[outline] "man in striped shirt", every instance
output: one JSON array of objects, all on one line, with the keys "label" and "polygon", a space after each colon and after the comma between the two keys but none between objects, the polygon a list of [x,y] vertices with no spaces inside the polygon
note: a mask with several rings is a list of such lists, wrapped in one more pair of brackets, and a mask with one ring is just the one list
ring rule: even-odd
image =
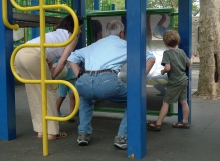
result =
[{"label": "man in striped shirt", "polygon": [[[107,37],[103,38],[92,44],[86,47],[71,53],[68,59],[70,61],[70,65],[75,74],[78,75],[79,71],[78,63],[85,62],[85,71],[83,75],[77,80],[75,86],[80,96],[80,102],[79,115],[80,123],[78,127],[78,132],[79,134],[77,139],[78,145],[88,145],[92,131],[91,123],[94,104],[96,99],[104,99],[120,103],[127,103],[127,85],[120,80],[118,73],[123,65],[127,62],[127,42],[123,39],[125,38],[124,31],[124,25],[120,21],[114,20],[107,23],[106,29],[106,33]],[[114,145],[118,148],[123,149],[127,149],[127,113],[125,107],[125,113],[120,125],[117,136],[115,136]],[[152,53],[146,52],[146,73],[147,75],[155,62],[155,58]]]}]

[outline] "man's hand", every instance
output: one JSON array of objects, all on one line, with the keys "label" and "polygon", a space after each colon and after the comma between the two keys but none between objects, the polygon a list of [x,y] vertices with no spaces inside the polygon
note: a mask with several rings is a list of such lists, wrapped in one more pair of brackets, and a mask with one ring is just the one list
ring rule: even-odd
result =
[{"label": "man's hand", "polygon": [[151,58],[147,60],[146,65],[146,75],[149,73],[155,62],[155,59],[153,58]]},{"label": "man's hand", "polygon": [[161,70],[161,74],[164,75],[165,74],[164,70]]}]

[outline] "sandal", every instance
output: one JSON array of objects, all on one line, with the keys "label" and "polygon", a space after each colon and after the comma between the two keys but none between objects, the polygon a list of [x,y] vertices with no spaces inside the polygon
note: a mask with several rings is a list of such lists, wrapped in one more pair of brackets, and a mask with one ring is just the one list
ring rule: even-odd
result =
[{"label": "sandal", "polygon": [[187,123],[189,122],[185,123],[182,121],[174,124],[172,124],[173,129],[174,128],[180,128],[189,129],[190,127],[189,123]]},{"label": "sandal", "polygon": [[[48,140],[52,140],[64,138],[68,135],[64,132],[60,132],[59,134],[55,135],[48,134]],[[42,138],[44,136],[40,134],[39,133],[37,137],[40,138]]]},{"label": "sandal", "polygon": [[157,123],[155,122],[147,122],[147,127],[152,130],[157,131],[161,131],[161,125],[157,125]]}]

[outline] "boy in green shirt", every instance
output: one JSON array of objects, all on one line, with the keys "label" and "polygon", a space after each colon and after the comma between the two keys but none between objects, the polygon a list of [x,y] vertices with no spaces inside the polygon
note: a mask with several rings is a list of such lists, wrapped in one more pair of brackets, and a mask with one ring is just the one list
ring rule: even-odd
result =
[{"label": "boy in green shirt", "polygon": [[187,92],[188,77],[187,77],[185,72],[186,68],[186,66],[190,67],[192,65],[194,57],[192,53],[191,59],[188,58],[183,50],[178,48],[178,45],[180,41],[180,38],[179,33],[173,30],[168,30],[164,33],[163,38],[164,43],[168,48],[168,50],[164,51],[163,56],[162,63],[161,63],[164,67],[164,69],[160,71],[163,76],[166,72],[168,76],[168,82],[166,92],[164,97],[163,104],[158,117],[157,121],[153,122],[147,122],[147,127],[152,130],[159,131],[161,130],[161,126],[164,119],[168,111],[169,105],[178,101],[179,101],[182,106],[183,118],[184,119],[180,122],[176,123],[172,125],[174,128],[185,128],[189,130],[190,126],[188,122],[189,109],[186,96]]}]

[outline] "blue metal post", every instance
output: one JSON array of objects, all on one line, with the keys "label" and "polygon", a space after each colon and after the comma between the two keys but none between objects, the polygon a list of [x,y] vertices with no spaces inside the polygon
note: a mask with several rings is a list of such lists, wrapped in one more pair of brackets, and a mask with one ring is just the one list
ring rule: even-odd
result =
[{"label": "blue metal post", "polygon": [[86,46],[86,28],[85,30],[86,22],[85,20],[86,16],[86,0],[73,0],[73,7],[75,8],[73,8],[76,12],[77,10],[77,15],[83,18],[84,18],[84,23],[82,27],[82,32],[79,39],[78,43],[76,47],[76,49],[78,49]]},{"label": "blue metal post", "polygon": [[129,157],[137,159],[141,159],[146,156],[146,69],[146,10],[146,1],[140,0],[132,1],[134,0],[127,0],[127,47],[128,51],[127,70],[127,87],[128,95],[127,100],[128,100],[127,104],[128,122],[128,150],[127,152]]},{"label": "blue metal post", "polygon": [[100,0],[94,0],[94,10],[100,10]]},{"label": "blue metal post", "polygon": [[[40,36],[40,32],[39,28],[33,28],[31,29],[32,33],[32,39]],[[34,6],[39,6],[39,1],[31,1],[31,5]],[[39,15],[39,11],[32,11],[32,14]]]},{"label": "blue metal post", "polygon": [[115,4],[111,4],[111,10],[115,10]]},{"label": "blue metal post", "polygon": [[[192,22],[192,4],[191,0],[179,0],[179,16],[178,29],[181,39],[181,43],[180,41],[179,47],[184,50],[188,57],[192,56],[191,55],[191,48]],[[191,124],[191,69],[190,67],[187,71],[187,75],[189,78],[188,86],[187,91],[188,89],[187,96],[188,103],[190,110],[189,121]],[[178,121],[181,121],[183,117],[182,114],[182,109],[180,103],[178,106]]]},{"label": "blue metal post", "polygon": [[[10,29],[6,28],[1,18],[0,25],[0,38],[1,36],[0,43],[0,50],[1,48],[0,57],[0,90],[0,100],[1,104],[0,117],[0,140],[8,140],[8,141],[16,138],[16,126],[15,105],[15,98],[14,81],[14,77],[12,74],[10,66],[10,57],[13,51],[13,31]],[[8,9],[7,7],[8,13],[8,19],[11,24],[12,24],[12,7],[11,2],[10,4],[8,0]],[[2,3],[0,3],[0,7],[2,11]],[[2,19],[2,12],[0,12],[0,16]]]}]

